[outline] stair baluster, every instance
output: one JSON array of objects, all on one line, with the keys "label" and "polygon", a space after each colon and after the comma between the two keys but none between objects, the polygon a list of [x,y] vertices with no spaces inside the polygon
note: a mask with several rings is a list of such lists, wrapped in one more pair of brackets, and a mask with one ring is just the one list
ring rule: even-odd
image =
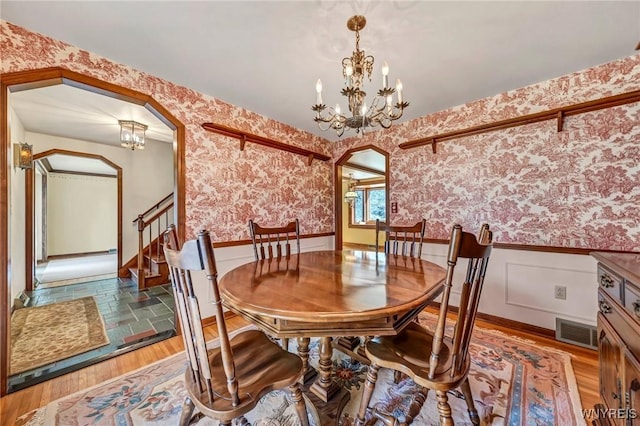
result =
[{"label": "stair baluster", "polygon": [[[144,288],[166,282],[168,282],[168,271],[165,273],[164,258],[162,255],[162,243],[160,238],[165,229],[171,224],[173,224],[173,193],[169,195],[142,214],[137,215],[139,216],[133,222],[137,222],[138,238],[138,251],[135,268],[130,268],[132,278],[137,281],[139,288]],[[148,229],[147,233],[143,232]]]}]

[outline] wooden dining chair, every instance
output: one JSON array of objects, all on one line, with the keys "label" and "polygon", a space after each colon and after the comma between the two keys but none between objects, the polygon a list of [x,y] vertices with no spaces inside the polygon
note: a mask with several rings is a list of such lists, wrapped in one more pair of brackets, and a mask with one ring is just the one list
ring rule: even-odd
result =
[{"label": "wooden dining chair", "polygon": [[[185,384],[188,395],[184,402],[179,425],[188,425],[196,407],[203,415],[219,421],[221,425],[231,425],[233,419],[238,418],[243,425],[248,425],[244,415],[255,407],[262,397],[273,390],[288,387],[302,426],[308,426],[306,407],[298,382],[303,372],[302,360],[296,355],[283,350],[260,331],[252,330],[241,332],[230,338],[227,331],[217,280],[217,271],[211,240],[208,231],[200,231],[196,239],[186,241],[179,250],[174,226],[172,225],[164,232],[164,253],[168,265],[187,357],[189,362],[185,375]],[[200,309],[195,289],[196,285],[191,274],[195,271],[204,271],[211,289],[212,299],[220,343],[218,347],[207,348],[201,321]]]},{"label": "wooden dining chair", "polygon": [[249,220],[249,227],[251,239],[253,244],[255,259],[258,260],[263,259],[278,258],[284,256],[289,257],[291,254],[291,243],[295,241],[296,247],[296,253],[300,253],[299,223],[298,219],[296,219],[281,227],[264,227],[259,225],[252,220]]},{"label": "wooden dining chair", "polygon": [[423,241],[426,228],[426,220],[424,219],[411,226],[393,226],[376,219],[376,251],[378,251],[380,246],[380,234],[385,233],[384,253],[411,257],[420,258],[422,250]]},{"label": "wooden dining chair", "polygon": [[[387,426],[408,426],[419,413],[430,389],[435,391],[441,425],[453,425],[451,410],[447,396],[448,391],[460,388],[467,404],[469,417],[474,425],[479,425],[479,418],[473,401],[468,378],[470,359],[468,351],[492,246],[492,234],[488,225],[483,225],[478,236],[463,231],[461,225],[455,225],[452,230],[447,259],[447,268],[435,331],[428,330],[413,321],[396,336],[375,337],[366,344],[365,351],[370,363],[366,381],[355,424],[360,426],[380,420]],[[382,366],[408,375],[420,388],[403,419],[397,419],[388,413],[368,407],[377,381],[378,371]],[[448,328],[446,323],[455,267],[460,259],[468,259],[466,275],[461,287],[460,300],[457,315],[452,327]]]},{"label": "wooden dining chair", "polygon": [[[255,260],[274,259],[278,259],[284,256],[288,258],[291,256],[291,242],[294,241],[296,245],[296,253],[300,253],[299,221],[297,218],[281,227],[264,227],[259,225],[252,220],[249,220],[249,226],[250,234],[253,245]],[[289,338],[284,338],[280,340],[283,348],[288,349],[289,343]]]}]

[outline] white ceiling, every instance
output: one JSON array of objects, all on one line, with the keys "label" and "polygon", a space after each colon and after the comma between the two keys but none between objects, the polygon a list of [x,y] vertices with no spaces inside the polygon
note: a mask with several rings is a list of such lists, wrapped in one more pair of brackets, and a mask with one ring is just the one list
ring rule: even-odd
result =
[{"label": "white ceiling", "polygon": [[173,131],[150,112],[142,106],[70,86],[62,84],[10,93],[10,105],[28,131],[50,135],[78,139],[86,141],[118,146],[120,145],[120,131],[119,120],[133,120],[148,126],[145,135],[145,139],[169,143],[173,143]]},{"label": "white ceiling", "polygon": [[382,177],[386,173],[385,156],[371,149],[367,149],[365,150],[354,152],[347,161],[348,163],[365,166],[366,168],[379,171],[382,173],[373,173],[365,170],[343,166],[342,172],[343,180],[347,180],[351,177],[356,180],[378,178]]},{"label": "white ceiling", "polygon": [[[315,81],[321,77],[324,86],[323,97],[326,104],[345,103],[339,92],[342,84],[340,59],[350,55],[355,46],[354,34],[346,28],[346,20],[356,13],[366,15],[367,25],[361,32],[360,48],[375,57],[374,74],[368,93],[374,93],[381,83],[380,66],[385,59],[390,64],[390,82],[401,77],[405,89],[404,96],[411,104],[402,120],[410,119],[631,55],[640,40],[640,1],[509,1],[489,2],[377,1],[357,0],[336,2],[326,0],[290,1],[32,1],[1,0],[0,17],[5,20],[228,102],[333,140],[338,139],[332,132],[320,132],[312,119],[311,105],[315,102]],[[28,127],[52,129],[58,124],[64,128],[65,111],[76,124],[68,127],[78,131],[84,127],[80,122],[95,115],[101,126],[112,126],[127,113],[103,105],[94,99],[72,112],[68,104],[57,104],[64,95],[52,95],[54,105],[45,106],[42,99],[26,99],[18,114]],[[43,111],[38,120],[26,116],[37,109]],[[51,121],[36,123],[49,116]]]},{"label": "white ceiling", "polygon": [[63,154],[54,154],[38,161],[45,162],[51,167],[44,166],[49,172],[58,172],[63,173],[67,172],[76,173],[89,173],[111,176],[116,176],[117,172],[115,169],[101,160]]}]

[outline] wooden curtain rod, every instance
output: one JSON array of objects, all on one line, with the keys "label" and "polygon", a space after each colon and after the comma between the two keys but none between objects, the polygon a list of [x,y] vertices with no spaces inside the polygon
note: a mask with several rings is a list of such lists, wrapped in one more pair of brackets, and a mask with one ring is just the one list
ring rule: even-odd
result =
[{"label": "wooden curtain rod", "polygon": [[431,145],[433,153],[437,151],[436,147],[437,143],[462,137],[475,135],[495,130],[499,130],[553,119],[557,119],[557,132],[563,131],[564,117],[612,107],[640,101],[640,89],[622,94],[606,97],[599,99],[522,116],[480,125],[421,138],[399,144],[400,149],[407,149],[414,148],[426,145]]},{"label": "wooden curtain rod", "polygon": [[331,159],[329,156],[277,141],[261,136],[245,132],[219,124],[213,123],[203,123],[202,127],[206,130],[241,140],[240,141],[240,150],[244,150],[245,144],[247,142],[255,143],[261,145],[285,151],[304,156],[307,158],[307,164],[310,166],[314,158],[323,161],[327,161]]}]

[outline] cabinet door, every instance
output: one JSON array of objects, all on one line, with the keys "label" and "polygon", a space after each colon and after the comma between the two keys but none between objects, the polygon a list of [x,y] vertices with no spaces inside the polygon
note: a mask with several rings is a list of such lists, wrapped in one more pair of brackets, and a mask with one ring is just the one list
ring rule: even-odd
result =
[{"label": "cabinet door", "polygon": [[640,364],[636,358],[629,351],[625,351],[624,368],[624,383],[626,408],[625,412],[627,419],[626,425],[640,425]]},{"label": "cabinet door", "polygon": [[[598,342],[600,369],[600,391],[601,397],[607,408],[612,409],[618,409],[623,408],[622,391],[622,364],[623,344],[620,338],[617,334],[610,326],[605,317],[600,312],[598,315]],[[625,424],[621,422],[614,422],[618,424]]]}]

